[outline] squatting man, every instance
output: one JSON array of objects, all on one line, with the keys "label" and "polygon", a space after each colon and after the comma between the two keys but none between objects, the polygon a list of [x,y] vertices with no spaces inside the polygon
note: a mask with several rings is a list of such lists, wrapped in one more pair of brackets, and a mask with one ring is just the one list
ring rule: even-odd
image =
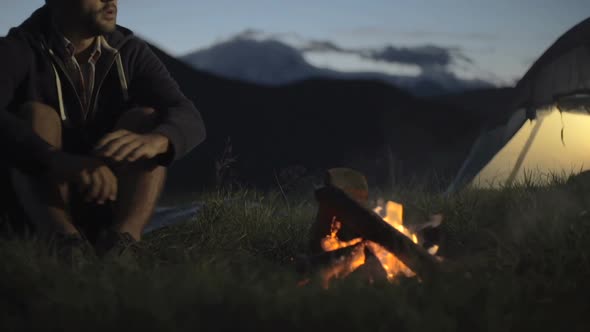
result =
[{"label": "squatting man", "polygon": [[167,166],[185,155],[205,139],[205,128],[200,114],[147,44],[127,29],[116,24],[118,0],[47,0],[45,5],[37,10],[19,26],[10,30],[7,36],[0,38],[0,143],[7,157],[1,163],[10,179],[13,191],[29,223],[42,234],[50,234],[59,252],[69,253],[80,248],[93,249],[99,256],[119,251],[127,246],[141,240],[142,232],[151,216],[164,184]]}]

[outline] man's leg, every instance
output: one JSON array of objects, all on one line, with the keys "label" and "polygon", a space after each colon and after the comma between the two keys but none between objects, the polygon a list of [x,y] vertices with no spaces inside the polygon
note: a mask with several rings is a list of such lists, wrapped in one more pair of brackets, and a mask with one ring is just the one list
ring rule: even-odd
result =
[{"label": "man's leg", "polygon": [[[122,233],[127,232],[136,240],[140,240],[143,230],[147,225],[151,217],[164,186],[166,175],[166,167],[157,164],[154,160],[143,160],[118,166],[114,166],[113,170],[118,180],[118,197],[114,204],[115,230]],[[118,121],[115,129],[125,129],[138,133],[146,133],[152,130],[157,124],[155,111],[150,108],[137,108],[124,113]]]},{"label": "man's leg", "polygon": [[[17,194],[29,217],[39,231],[46,235],[54,232],[79,235],[78,230],[73,226],[72,218],[67,209],[68,195],[68,189],[67,184],[57,182],[47,178],[29,176],[16,169],[11,174],[14,187]],[[30,124],[34,132],[50,144],[59,149],[62,149],[62,130],[61,121],[56,111],[47,105],[35,102],[31,102],[23,105],[19,111],[19,116]]]}]

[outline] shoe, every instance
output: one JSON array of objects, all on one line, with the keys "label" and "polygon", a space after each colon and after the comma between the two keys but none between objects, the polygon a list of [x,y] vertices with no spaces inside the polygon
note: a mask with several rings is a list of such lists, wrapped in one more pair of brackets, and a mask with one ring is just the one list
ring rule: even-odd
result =
[{"label": "shoe", "polygon": [[93,248],[87,240],[78,234],[71,234],[57,233],[53,235],[50,243],[53,250],[59,261],[71,267],[80,267],[95,257]]},{"label": "shoe", "polygon": [[107,228],[100,233],[96,243],[95,248],[98,257],[104,258],[109,257],[120,257],[129,255],[133,256],[137,253],[138,243],[129,233],[125,232],[121,233]]}]

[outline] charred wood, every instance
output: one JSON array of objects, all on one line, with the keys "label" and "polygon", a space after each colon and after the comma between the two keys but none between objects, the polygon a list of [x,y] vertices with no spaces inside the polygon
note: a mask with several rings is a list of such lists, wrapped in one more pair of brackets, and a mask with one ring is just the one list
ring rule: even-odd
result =
[{"label": "charred wood", "polygon": [[402,262],[423,279],[427,279],[435,275],[440,269],[440,263],[422,247],[416,244],[410,239],[385,222],[379,215],[360,204],[343,191],[333,186],[326,186],[316,190],[316,197],[320,205],[331,211],[337,211],[337,218],[342,224],[352,228],[353,232],[364,239],[372,241],[380,245],[398,257]]}]

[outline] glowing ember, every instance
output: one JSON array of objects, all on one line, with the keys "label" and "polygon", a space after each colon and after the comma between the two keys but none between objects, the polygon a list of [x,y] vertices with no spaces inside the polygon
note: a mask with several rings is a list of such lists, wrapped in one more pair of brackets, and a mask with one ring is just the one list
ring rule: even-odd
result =
[{"label": "glowing ember", "polygon": [[434,255],[438,252],[439,247],[438,245],[434,245],[428,249],[429,254]]},{"label": "glowing ember", "polygon": [[[330,234],[323,238],[321,244],[324,251],[332,251],[361,243],[348,257],[343,258],[328,268],[322,271],[322,275],[325,287],[330,279],[337,277],[343,277],[349,274],[365,263],[365,248],[371,251],[379,261],[386,273],[388,280],[393,281],[399,274],[409,277],[414,277],[416,274],[392,253],[376,243],[360,238],[356,238],[349,241],[341,241],[337,235],[342,226],[341,222],[334,217],[332,221]],[[385,206],[377,206],[373,211],[379,215],[382,216],[383,220],[417,244],[418,244],[418,237],[403,225],[403,206],[397,202],[388,201]],[[431,255],[435,255],[439,247],[435,245],[427,250]]]}]

